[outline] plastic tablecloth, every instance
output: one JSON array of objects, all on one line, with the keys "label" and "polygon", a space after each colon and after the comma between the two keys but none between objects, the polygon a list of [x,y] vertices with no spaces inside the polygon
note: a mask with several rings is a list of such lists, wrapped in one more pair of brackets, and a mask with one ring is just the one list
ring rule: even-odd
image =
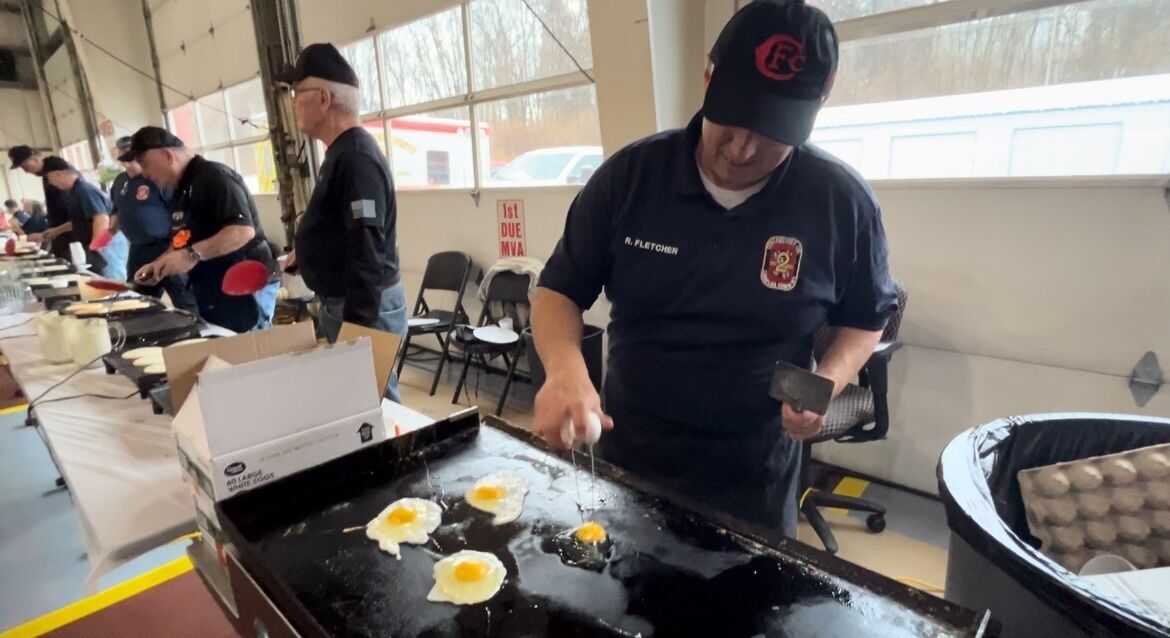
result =
[{"label": "plastic tablecloth", "polygon": [[[135,396],[122,400],[82,397],[34,405],[41,435],[71,494],[85,540],[91,571],[84,585],[87,593],[94,592],[101,575],[142,554],[195,530],[193,496],[183,481],[168,415],[154,415],[150,402]],[[28,398],[33,399],[78,368],[72,364],[50,364],[45,361],[30,320],[36,313],[19,313],[0,316],[0,350],[7,357],[12,374]],[[124,397],[136,391],[136,386],[122,375],[108,375],[99,361],[45,396],[42,401],[85,394]],[[411,431],[434,420],[403,406],[383,401],[384,423],[390,436]],[[214,326],[203,333],[230,336],[231,332]]]},{"label": "plastic tablecloth", "polygon": [[[86,592],[93,592],[101,575],[148,550],[153,549],[195,529],[192,497],[182,478],[168,415],[153,415],[151,404],[135,395],[129,399],[113,400],[85,397],[33,406],[41,435],[69,490],[80,522],[91,567],[85,586]],[[30,336],[0,340],[0,348],[9,361],[11,372],[27,397],[33,399],[78,368],[73,364],[49,364],[43,358],[38,339],[32,335],[32,324],[4,329],[32,317],[31,312],[0,317],[0,336],[9,337],[24,333]],[[136,386],[123,376],[106,374],[100,361],[44,396],[43,401],[83,394],[125,397],[136,390]]]}]

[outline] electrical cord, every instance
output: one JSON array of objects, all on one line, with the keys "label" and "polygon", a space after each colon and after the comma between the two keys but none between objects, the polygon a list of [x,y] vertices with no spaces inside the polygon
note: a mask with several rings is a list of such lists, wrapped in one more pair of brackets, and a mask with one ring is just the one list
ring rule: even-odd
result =
[{"label": "electrical cord", "polygon": [[28,410],[31,414],[32,409],[41,402],[41,399],[88,368],[99,361],[105,355],[103,354],[89,361],[59,381],[55,383],[35,398],[28,402]]},{"label": "electrical cord", "polygon": [[[117,335],[110,351],[101,354],[84,364],[61,380],[55,383],[36,397],[28,402],[26,424],[36,423],[33,416],[33,410],[36,406],[49,401],[41,401],[44,397],[88,368],[99,361],[109,352],[122,350],[126,343],[128,336],[122,324],[113,324]],[[113,397],[106,395],[92,395],[82,394],[68,398],[77,398],[83,396],[92,396],[96,398],[118,399],[123,397]],[[54,399],[54,401],[64,399]]]},{"label": "electrical cord", "polygon": [[134,391],[127,395],[123,396],[114,396],[90,393],[86,393],[57,398],[49,399],[40,402],[38,405],[47,405],[45,404],[67,401],[82,398],[90,398],[106,400],[127,400],[135,397],[139,395],[138,391]]}]

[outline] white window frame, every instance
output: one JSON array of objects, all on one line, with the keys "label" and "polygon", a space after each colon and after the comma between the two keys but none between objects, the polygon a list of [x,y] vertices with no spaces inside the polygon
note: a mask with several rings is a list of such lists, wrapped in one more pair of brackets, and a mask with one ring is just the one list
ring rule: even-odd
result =
[{"label": "white window frame", "polygon": [[[560,189],[571,188],[575,190],[580,186],[484,186],[480,163],[480,141],[477,105],[549,92],[594,85],[592,65],[585,72],[575,71],[477,91],[475,85],[473,48],[471,44],[471,27],[470,0],[464,0],[459,3],[417,18],[409,22],[370,32],[363,37],[340,45],[339,49],[351,46],[368,39],[372,39],[378,77],[378,99],[381,109],[361,116],[362,125],[381,121],[388,147],[384,149],[393,171],[393,153],[389,146],[391,142],[390,120],[407,116],[420,115],[439,110],[465,108],[469,109],[473,179],[472,188],[439,188],[412,190],[411,193],[444,192],[469,193],[474,196],[486,190],[545,189]],[[464,94],[387,109],[384,88],[386,79],[382,67],[379,36],[411,23],[421,21],[451,10],[457,5],[461,9],[464,60],[468,91]]]},{"label": "white window frame", "polygon": [[[249,148],[253,145],[262,142],[269,142],[269,136],[263,133],[237,137],[235,128],[232,124],[237,118],[232,112],[231,106],[226,94],[230,90],[256,80],[254,78],[231,86],[222,88],[213,93],[202,96],[175,106],[167,111],[167,124],[170,129],[174,129],[173,111],[191,104],[193,109],[197,139],[190,149],[195,153],[202,154],[213,151],[230,150],[234,164],[233,170],[239,171],[241,149]],[[228,122],[228,141],[208,145],[204,143],[204,130],[201,109],[197,102],[217,93],[220,95],[223,106]],[[279,193],[252,193],[252,195],[273,195]]]},{"label": "white window frame", "polygon": [[[861,42],[905,33],[1058,7],[1082,4],[1093,0],[947,0],[943,2],[848,19],[833,23],[840,42]],[[1170,177],[1159,173],[1147,174],[1118,173],[1098,175],[913,178],[875,178],[866,180],[893,189],[915,189],[926,183],[932,188],[973,187],[1001,188],[1005,187],[1016,188],[1065,186],[1083,188],[1094,188],[1150,186],[1170,188]],[[742,4],[744,0],[736,0],[736,9]]]}]

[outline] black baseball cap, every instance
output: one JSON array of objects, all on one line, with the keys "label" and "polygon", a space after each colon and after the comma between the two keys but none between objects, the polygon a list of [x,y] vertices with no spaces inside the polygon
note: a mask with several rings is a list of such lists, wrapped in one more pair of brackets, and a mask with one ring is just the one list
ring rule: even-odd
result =
[{"label": "black baseball cap", "polygon": [[132,136],[123,136],[118,138],[115,142],[115,148],[121,152],[124,152],[130,149],[132,145]]},{"label": "black baseball cap", "polygon": [[31,147],[26,145],[18,145],[8,149],[8,156],[12,163],[10,169],[13,170],[18,169],[27,160],[37,154],[37,151]]},{"label": "black baseball cap", "polygon": [[838,64],[838,37],[832,24],[824,13],[800,0],[755,0],[738,11],[725,26],[709,54],[714,67],[703,105],[703,116],[718,124],[740,127],[786,144],[797,146],[808,141],[820,108],[832,89]]},{"label": "black baseball cap", "polygon": [[310,77],[316,77],[321,79],[359,87],[359,80],[354,70],[336,48],[331,43],[315,43],[307,46],[298,55],[295,66],[287,67],[283,72],[276,74],[275,80],[291,85]]},{"label": "black baseball cap", "polygon": [[[165,129],[153,126],[140,128],[130,139],[129,149],[119,155],[117,159],[122,162],[136,161],[142,154],[150,150],[162,148],[185,148],[183,141]],[[122,149],[119,139],[119,151]]]},{"label": "black baseball cap", "polygon": [[51,172],[58,171],[69,171],[76,172],[76,170],[69,162],[62,158],[57,156],[49,156],[44,159],[40,175],[46,175]]}]

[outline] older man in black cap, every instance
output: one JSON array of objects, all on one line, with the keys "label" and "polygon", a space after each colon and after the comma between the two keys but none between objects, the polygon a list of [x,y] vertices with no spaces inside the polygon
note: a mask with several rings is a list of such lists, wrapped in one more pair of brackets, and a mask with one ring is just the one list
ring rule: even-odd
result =
[{"label": "older man in black cap", "polygon": [[[612,430],[600,436],[599,453],[612,462],[665,487],[751,522],[795,535],[801,441],[817,434],[824,417],[780,404],[769,396],[770,381],[777,361],[810,367],[815,332],[827,322],[835,331],[815,370],[842,391],[871,355],[897,303],[878,204],[866,182],[842,162],[807,144],[818,110],[832,88],[839,46],[834,28],[822,12],[798,0],[747,2],[725,27],[710,55],[704,106],[686,129],[663,132],[619,151],[597,171],[572,204],[563,236],[542,274],[532,314],[536,343],[548,380],[537,396],[533,426],[553,446],[562,447],[560,429],[569,418],[579,428],[593,418]],[[604,288],[612,305],[604,408],[590,381],[580,348],[583,314]]]},{"label": "older man in black cap", "polygon": [[85,180],[77,169],[60,157],[51,156],[42,161],[41,172],[53,187],[67,194],[69,207],[69,221],[45,232],[48,237],[67,232],[84,247],[90,269],[108,276],[114,276],[108,269],[124,274],[124,264],[107,264],[107,260],[95,249],[90,247],[94,239],[108,232],[113,207],[109,197],[95,185]]},{"label": "older man in black cap", "polygon": [[[57,228],[69,222],[69,200],[66,194],[52,186],[42,173],[42,166],[44,159],[38,151],[27,145],[18,145],[9,149],[8,154],[11,164],[11,171],[20,168],[29,174],[42,177],[42,181],[48,225],[49,229]],[[58,231],[50,235],[40,234],[29,234],[32,240],[48,239],[51,243],[53,253],[59,257],[69,259],[69,245],[73,238],[69,231]]]},{"label": "older man in black cap", "polygon": [[[165,254],[170,249],[171,225],[171,213],[168,203],[169,197],[156,184],[145,177],[137,160],[122,161],[125,170],[114,178],[110,191],[115,213],[110,232],[121,231],[130,243],[126,271],[132,276],[145,266]],[[163,277],[158,285],[142,287],[142,292],[160,298],[164,290],[175,307],[194,312],[198,309],[185,274]],[[115,158],[131,151],[131,137],[125,136],[116,141]]]},{"label": "older man in black cap", "polygon": [[[273,254],[260,224],[257,208],[241,176],[230,168],[192,153],[179,138],[159,127],[144,127],[133,135],[130,149],[117,158],[123,162],[137,161],[146,177],[160,188],[174,192],[171,204],[171,246],[169,250],[135,272],[135,281],[155,285],[166,277],[187,274],[201,317],[208,321],[238,332],[267,328],[271,323],[279,283]],[[229,268],[246,259],[258,260],[273,272],[270,281],[253,295],[234,296],[223,293],[224,277]]]},{"label": "older man in black cap", "polygon": [[[404,335],[406,330],[406,300],[400,279],[396,232],[396,204],[394,186],[386,157],[358,119],[359,87],[355,72],[332,44],[311,44],[299,54],[296,66],[277,78],[292,87],[293,107],[300,130],[328,147],[315,190],[296,231],[294,251],[285,268],[299,268],[307,284],[322,300],[321,325],[326,338],[335,341],[343,321]],[[397,378],[392,379],[387,396],[398,402]]]}]

